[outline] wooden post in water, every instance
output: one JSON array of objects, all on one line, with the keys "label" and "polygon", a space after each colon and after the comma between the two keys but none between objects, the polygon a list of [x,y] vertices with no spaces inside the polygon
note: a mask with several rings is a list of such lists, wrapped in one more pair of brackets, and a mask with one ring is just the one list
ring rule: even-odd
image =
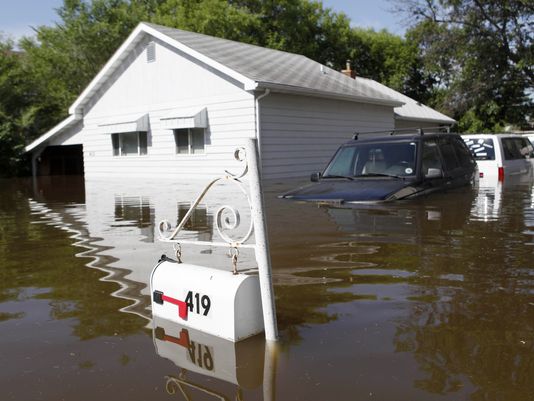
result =
[{"label": "wooden post in water", "polygon": [[276,317],[276,313],[272,280],[271,262],[264,210],[264,206],[258,153],[256,139],[250,137],[246,142],[246,156],[248,162],[251,210],[254,227],[255,243],[255,255],[258,266],[263,315],[266,341],[276,341],[278,336]]}]

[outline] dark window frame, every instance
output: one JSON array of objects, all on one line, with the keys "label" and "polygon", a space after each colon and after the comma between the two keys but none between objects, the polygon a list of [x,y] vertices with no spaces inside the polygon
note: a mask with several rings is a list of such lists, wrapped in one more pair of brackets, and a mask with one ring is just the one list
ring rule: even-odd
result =
[{"label": "dark window frame", "polygon": [[[123,157],[142,156],[146,156],[148,153],[148,135],[147,131],[135,131],[133,132],[125,132],[113,133],[111,134],[112,146],[112,155],[115,157]],[[136,145],[137,149],[137,153],[125,153],[124,138],[125,135],[133,134],[135,132],[137,141]]]},{"label": "dark window frame", "polygon": [[[444,167],[444,171],[450,172],[458,169],[463,167],[462,166],[456,152],[456,150],[451,137],[440,137],[439,140],[439,148],[441,155],[442,159],[442,163]],[[450,152],[448,151],[450,147]]]},{"label": "dark window frame", "polygon": [[[440,150],[440,146],[439,138],[431,138],[422,140],[421,153],[421,173],[423,177],[428,173],[428,168],[439,168],[443,172],[445,171],[444,164],[443,156]],[[437,156],[432,165],[428,167],[426,172],[424,171],[426,166],[425,165],[426,161],[425,160],[426,149],[431,149],[435,156]],[[437,166],[436,161],[439,163],[439,167]],[[431,142],[434,145],[430,145]]]},{"label": "dark window frame", "polygon": [[471,152],[465,143],[461,138],[453,137],[452,140],[453,146],[455,150],[456,154],[461,166],[467,168],[473,166],[476,162],[473,157]]},{"label": "dark window frame", "polygon": [[[175,141],[175,153],[178,155],[202,155],[206,153],[206,132],[205,128],[183,128],[179,129],[173,129],[173,134]],[[195,149],[195,137],[203,139],[201,141],[201,147]],[[186,151],[180,151],[185,147],[187,147]],[[186,141],[183,141],[184,135],[186,135],[185,137]],[[200,142],[196,142],[197,146]],[[182,141],[179,139],[182,138]]]},{"label": "dark window frame", "polygon": [[[532,147],[529,140],[524,138],[518,137],[507,137],[505,138],[501,138],[501,142],[503,151],[503,156],[504,160],[523,160],[532,157],[532,151],[528,151],[528,147]],[[524,151],[525,148],[527,151]]]}]

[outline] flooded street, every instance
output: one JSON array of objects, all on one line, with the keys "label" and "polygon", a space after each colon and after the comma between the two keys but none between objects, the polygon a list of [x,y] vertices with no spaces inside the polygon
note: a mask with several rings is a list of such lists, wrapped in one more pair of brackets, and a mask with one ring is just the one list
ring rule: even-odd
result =
[{"label": "flooded street", "polygon": [[[236,344],[151,319],[148,279],[151,271],[161,254],[173,255],[172,246],[158,241],[157,224],[165,218],[174,223],[183,217],[204,183],[87,182],[75,177],[44,177],[35,184],[28,180],[0,180],[0,347],[2,400],[265,400],[481,400],[534,401],[534,202],[532,184],[471,189],[408,201],[341,209],[276,199],[278,195],[297,183],[271,183],[264,185],[280,341],[276,350],[268,350],[261,335]],[[186,227],[188,238],[204,241],[217,240],[213,217],[221,204],[244,205],[232,189],[220,188],[207,198]],[[185,262],[232,270],[231,260],[225,249],[193,245],[181,246]],[[255,267],[253,251],[243,250],[238,261],[241,270]]]}]

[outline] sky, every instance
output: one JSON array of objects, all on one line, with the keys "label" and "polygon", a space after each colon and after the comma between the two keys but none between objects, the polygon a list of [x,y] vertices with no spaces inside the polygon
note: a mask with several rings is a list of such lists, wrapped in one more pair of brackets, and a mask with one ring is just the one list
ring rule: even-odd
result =
[{"label": "sky", "polygon": [[405,34],[406,28],[402,22],[402,18],[397,14],[390,11],[393,6],[392,1],[386,0],[321,0],[324,6],[332,9],[337,12],[343,12],[350,18],[352,27],[372,28],[376,30],[386,29],[390,32],[400,35]]},{"label": "sky", "polygon": [[[55,10],[63,4],[63,0],[0,0],[0,32],[15,40],[23,36],[33,35],[32,27],[43,25],[51,25],[59,20]],[[388,11],[391,7],[391,3],[387,0],[323,0],[323,5],[332,9],[337,12],[344,12],[351,20],[353,26],[372,28],[378,30],[385,28],[396,34],[402,35],[405,30],[404,26],[400,23],[398,17]]]}]

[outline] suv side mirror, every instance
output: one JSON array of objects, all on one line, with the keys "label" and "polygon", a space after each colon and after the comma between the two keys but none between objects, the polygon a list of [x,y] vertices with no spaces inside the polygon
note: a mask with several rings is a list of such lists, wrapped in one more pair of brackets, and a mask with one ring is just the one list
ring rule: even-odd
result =
[{"label": "suv side mirror", "polygon": [[443,173],[441,169],[437,168],[429,168],[426,175],[425,174],[425,178],[433,179],[434,178],[441,178],[443,177]]},{"label": "suv side mirror", "polygon": [[318,182],[320,179],[322,175],[320,172],[316,172],[311,174],[310,179],[313,182]]}]

